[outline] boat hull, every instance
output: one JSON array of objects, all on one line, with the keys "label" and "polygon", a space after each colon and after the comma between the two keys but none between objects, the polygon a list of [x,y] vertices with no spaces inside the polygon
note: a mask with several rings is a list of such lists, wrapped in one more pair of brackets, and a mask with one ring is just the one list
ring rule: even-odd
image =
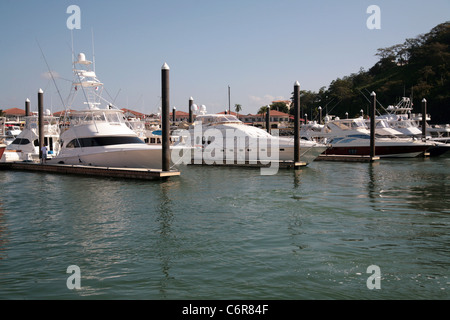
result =
[{"label": "boat hull", "polygon": [[[290,146],[283,146],[275,149],[269,148],[263,148],[253,153],[247,148],[245,152],[227,152],[219,148],[214,150],[202,149],[193,152],[192,159],[194,163],[198,163],[199,161],[203,161],[207,164],[221,164],[230,163],[249,162],[253,161],[258,162],[265,163],[273,161],[294,161],[294,147]],[[328,148],[323,145],[313,145],[300,147],[300,161],[308,164],[312,162]]]},{"label": "boat hull", "polygon": [[1,159],[6,148],[6,145],[2,144],[0,146],[0,159]]},{"label": "boat hull", "polygon": [[[106,147],[98,148],[81,148],[75,152],[70,153],[68,152],[62,153],[47,162],[49,164],[60,164],[81,165],[85,165],[103,167],[128,168],[137,168],[158,169],[162,169],[162,147],[157,145],[152,146],[143,144],[144,145],[125,146],[115,146],[111,148]],[[171,162],[171,166],[177,164],[172,162]],[[171,150],[175,149],[171,146]]]},{"label": "boat hull", "polygon": [[[430,146],[422,145],[405,145],[401,146],[375,146],[375,156],[382,158],[405,158],[416,157],[422,154],[427,151]],[[370,146],[332,146],[323,153],[329,155],[355,155],[366,156],[370,155]]]}]

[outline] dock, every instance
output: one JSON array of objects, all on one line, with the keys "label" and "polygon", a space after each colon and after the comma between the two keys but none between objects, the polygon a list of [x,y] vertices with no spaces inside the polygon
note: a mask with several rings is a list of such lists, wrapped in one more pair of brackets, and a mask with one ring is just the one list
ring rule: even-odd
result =
[{"label": "dock", "polygon": [[0,170],[9,170],[26,171],[51,173],[68,174],[92,176],[96,176],[118,178],[148,180],[160,180],[175,176],[179,176],[180,172],[176,170],[164,171],[160,169],[132,168],[101,167],[77,165],[51,164],[42,164],[30,162],[11,162],[7,163],[0,163]]},{"label": "dock", "polygon": [[376,161],[380,159],[379,157],[372,157],[368,155],[329,155],[323,154],[318,157],[315,161],[333,161],[354,162],[372,162]]},{"label": "dock", "polygon": [[[259,162],[251,161],[244,161],[246,162],[241,161],[237,162],[238,161],[230,162],[225,161],[222,163],[212,163],[214,164],[206,163],[203,159],[203,163],[192,163],[188,165],[201,166],[224,167],[229,167],[252,168],[268,168],[274,165],[274,161],[272,161],[267,164],[263,164]],[[277,161],[278,168],[289,169],[294,169],[303,167],[308,166],[306,162],[282,161]]]}]

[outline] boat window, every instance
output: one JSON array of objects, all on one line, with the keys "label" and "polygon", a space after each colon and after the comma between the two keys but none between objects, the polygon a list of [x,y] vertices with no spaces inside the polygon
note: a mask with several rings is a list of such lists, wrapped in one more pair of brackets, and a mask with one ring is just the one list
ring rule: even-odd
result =
[{"label": "boat window", "polygon": [[127,144],[142,144],[146,143],[137,137],[129,136],[122,136],[124,137],[116,136],[111,137],[101,137],[83,138],[75,139],[68,143],[67,148],[91,147],[102,146],[112,145]]},{"label": "boat window", "polygon": [[79,141],[78,143],[78,139],[75,139],[73,140],[67,144],[66,148],[79,148],[80,146]]},{"label": "boat window", "polygon": [[107,113],[105,114],[106,118],[107,119],[109,123],[122,123],[121,118],[117,112],[113,112],[115,113]]},{"label": "boat window", "polygon": [[27,139],[23,138],[16,138],[12,143],[12,144],[23,145],[29,144],[31,142]]},{"label": "boat window", "polygon": [[368,135],[361,134],[359,135],[350,135],[347,137],[362,139],[370,139],[370,136]]},{"label": "boat window", "polygon": [[106,121],[105,114],[103,113],[100,114],[96,113],[93,117],[95,121],[99,122],[103,122]]}]

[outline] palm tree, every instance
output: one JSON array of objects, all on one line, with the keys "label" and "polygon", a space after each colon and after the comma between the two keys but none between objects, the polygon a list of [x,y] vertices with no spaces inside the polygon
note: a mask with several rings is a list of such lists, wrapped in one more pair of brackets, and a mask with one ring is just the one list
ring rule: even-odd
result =
[{"label": "palm tree", "polygon": [[236,113],[238,113],[242,110],[242,106],[239,104],[235,104],[235,109]]},{"label": "palm tree", "polygon": [[268,109],[268,106],[263,106],[258,110],[258,114],[266,114]]}]

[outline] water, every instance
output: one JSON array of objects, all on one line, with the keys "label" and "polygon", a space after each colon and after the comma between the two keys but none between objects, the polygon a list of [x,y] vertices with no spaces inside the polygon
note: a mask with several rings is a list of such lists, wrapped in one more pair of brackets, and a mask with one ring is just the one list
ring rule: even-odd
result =
[{"label": "water", "polygon": [[[450,157],[432,159],[382,160],[374,164],[365,163],[315,162],[300,171],[282,170],[275,176],[261,176],[258,169],[183,166],[181,176],[165,181],[140,181],[26,172],[0,171],[0,299],[263,299],[286,300],[331,299],[450,299],[450,232]],[[66,280],[72,275],[66,272],[70,265],[79,266],[81,275],[81,288],[70,290]],[[379,288],[369,289],[367,268],[372,265],[379,266],[381,277],[370,282],[379,284]]]}]

